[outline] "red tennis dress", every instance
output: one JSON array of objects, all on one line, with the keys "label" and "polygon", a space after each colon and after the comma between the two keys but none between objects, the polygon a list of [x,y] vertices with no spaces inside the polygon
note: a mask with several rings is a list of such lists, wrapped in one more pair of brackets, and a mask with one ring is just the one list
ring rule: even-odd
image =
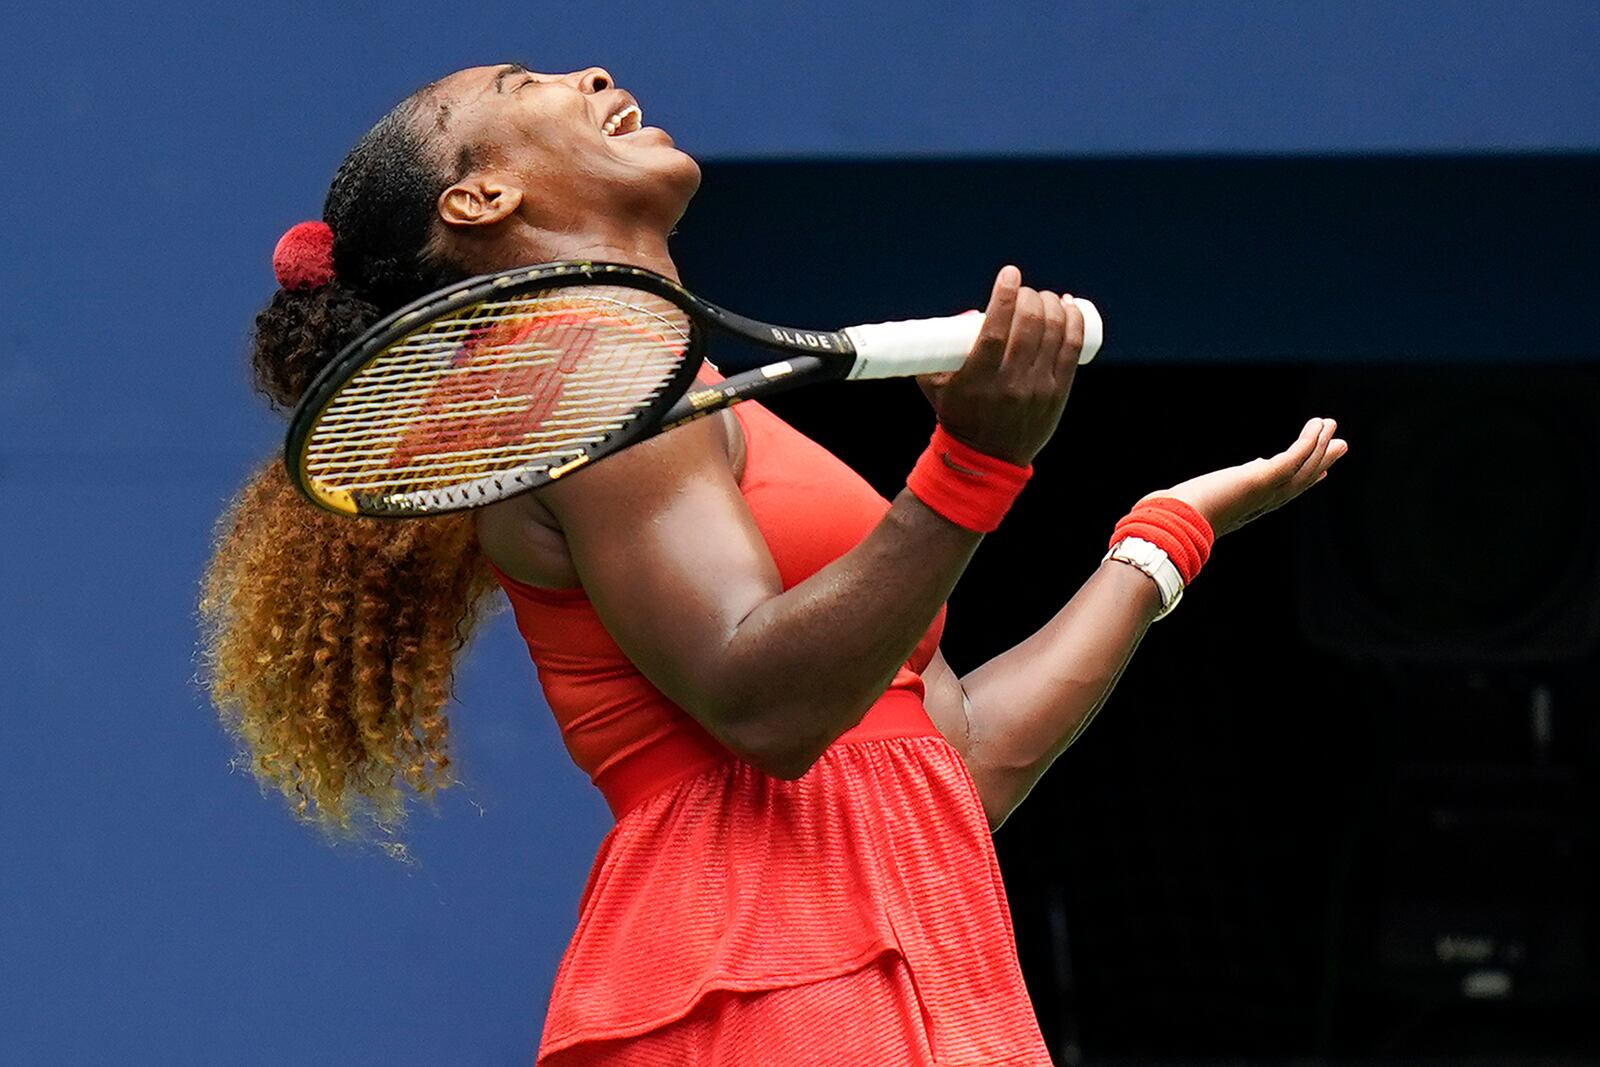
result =
[{"label": "red tennis dress", "polygon": [[[500,575],[569,751],[605,796],[618,821],[601,846],[582,898],[578,925],[555,979],[538,1059],[540,1066],[869,1065],[1049,1065],[1021,976],[1003,887],[980,799],[961,757],[936,731],[923,708],[920,675],[938,646],[942,614],[877,704],[798,781],[776,780],[733,756],[643,677],[608,635],[581,589],[547,591]],[[788,589],[855,546],[880,519],[889,505],[843,463],[761,407],[748,402],[736,408],[748,445],[742,492]]]}]

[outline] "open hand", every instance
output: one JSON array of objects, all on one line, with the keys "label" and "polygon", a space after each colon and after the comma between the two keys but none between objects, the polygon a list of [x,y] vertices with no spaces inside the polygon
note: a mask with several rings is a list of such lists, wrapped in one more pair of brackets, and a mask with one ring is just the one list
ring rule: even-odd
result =
[{"label": "open hand", "polygon": [[1321,481],[1334,463],[1348,452],[1347,442],[1333,436],[1337,428],[1333,419],[1313,418],[1305,425],[1296,441],[1276,456],[1260,459],[1195,477],[1149,497],[1174,497],[1191,505],[1209,520],[1217,537],[1237,529],[1293,499]]}]

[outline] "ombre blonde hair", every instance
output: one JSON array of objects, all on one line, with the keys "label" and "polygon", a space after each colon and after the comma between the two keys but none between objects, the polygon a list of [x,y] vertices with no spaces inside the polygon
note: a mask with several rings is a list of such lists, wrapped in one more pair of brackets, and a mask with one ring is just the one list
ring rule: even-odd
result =
[{"label": "ombre blonde hair", "polygon": [[469,638],[492,580],[476,542],[470,515],[396,521],[347,518],[326,513],[303,499],[289,482],[281,463],[273,460],[252,477],[219,522],[215,551],[205,575],[200,605],[204,665],[213,703],[240,744],[257,779],[283,793],[296,816],[340,837],[360,836],[365,822],[389,835],[405,820],[407,791],[427,799],[452,783],[447,705],[456,655]]},{"label": "ombre blonde hair", "polygon": [[[492,579],[468,515],[385,521],[329,515],[301,497],[276,459],[254,473],[220,520],[200,599],[202,668],[214,704],[258,780],[282,792],[295,815],[343,838],[377,827],[387,848],[406,813],[408,794],[428,799],[453,782],[447,716],[455,661],[476,623]],[[250,360],[256,387],[277,411],[292,408],[327,361],[386,314],[466,273],[432,253],[437,197],[454,179],[424,136],[441,112],[428,85],[397,105],[357,142],[335,173],[321,213],[332,237],[331,269],[325,282],[289,277],[255,319]]]}]

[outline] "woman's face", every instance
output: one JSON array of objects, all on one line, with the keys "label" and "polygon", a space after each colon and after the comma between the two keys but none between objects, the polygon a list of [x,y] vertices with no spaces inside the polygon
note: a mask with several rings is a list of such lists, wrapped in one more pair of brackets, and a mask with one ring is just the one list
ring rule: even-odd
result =
[{"label": "woman's face", "polygon": [[496,173],[521,184],[525,210],[547,227],[582,226],[584,218],[602,217],[614,225],[656,227],[664,237],[682,214],[700,181],[699,166],[661,128],[644,125],[637,101],[599,67],[566,74],[540,74],[513,63],[462,70],[433,85],[432,129],[426,105],[421,113],[422,134],[445,152],[444,166],[456,172]]}]

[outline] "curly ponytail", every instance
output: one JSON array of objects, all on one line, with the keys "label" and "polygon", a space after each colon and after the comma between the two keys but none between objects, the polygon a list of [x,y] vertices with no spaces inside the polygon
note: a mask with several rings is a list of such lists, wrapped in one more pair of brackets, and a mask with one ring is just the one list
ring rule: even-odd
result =
[{"label": "curly ponytail", "polygon": [[380,309],[336,280],[315,290],[303,291],[279,289],[256,318],[251,357],[252,371],[256,386],[276,411],[291,410],[325,362],[382,317]]},{"label": "curly ponytail", "polygon": [[[202,648],[213,704],[239,741],[258,780],[281,791],[296,816],[338,836],[355,836],[369,822],[390,836],[406,815],[406,789],[426,799],[452,782],[446,715],[455,659],[471,632],[492,582],[467,515],[391,522],[333,516],[304,501],[274,457],[256,472],[220,519],[214,553],[204,577],[201,600]],[[276,410],[290,409],[329,358],[390,310],[463,274],[429,256],[434,202],[451,179],[425,155],[414,122],[425,88],[384,117],[353,149],[334,177],[323,213],[333,233],[334,282],[309,290],[279,290],[256,318],[251,359],[256,386]]]}]

